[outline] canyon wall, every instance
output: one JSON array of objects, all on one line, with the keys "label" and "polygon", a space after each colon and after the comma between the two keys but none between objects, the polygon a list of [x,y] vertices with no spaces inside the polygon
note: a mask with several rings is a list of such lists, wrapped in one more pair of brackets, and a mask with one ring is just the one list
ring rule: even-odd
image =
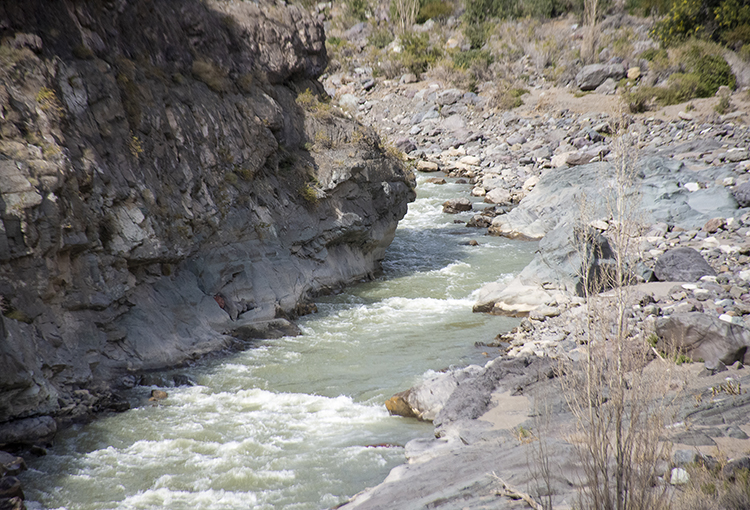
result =
[{"label": "canyon wall", "polygon": [[134,0],[36,1],[0,3],[0,306],[0,443],[14,441],[21,422],[39,425],[40,415],[66,420],[98,407],[115,407],[111,391],[133,384],[142,371],[173,366],[233,345],[250,323],[305,313],[310,296],[374,274],[414,193],[414,180],[396,156],[382,146],[376,134],[323,101],[318,77],[327,64],[322,25],[301,8],[268,2]]}]

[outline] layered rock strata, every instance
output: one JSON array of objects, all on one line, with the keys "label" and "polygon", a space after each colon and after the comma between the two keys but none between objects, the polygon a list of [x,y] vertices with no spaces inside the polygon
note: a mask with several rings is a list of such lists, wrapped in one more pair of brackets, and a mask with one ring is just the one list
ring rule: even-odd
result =
[{"label": "layered rock strata", "polygon": [[[323,28],[302,9],[267,3],[136,1],[46,3],[41,0],[0,5],[0,290],[3,313],[0,323],[0,429],[18,429],[19,418],[45,426],[40,436],[55,428],[42,415],[70,419],[97,407],[120,407],[108,393],[114,386],[135,384],[140,371],[176,365],[248,338],[248,325],[305,312],[308,297],[374,274],[413,195],[414,182],[399,160],[383,149],[376,134],[318,98],[323,88],[316,79],[326,66]],[[276,323],[252,331],[280,328]]]}]

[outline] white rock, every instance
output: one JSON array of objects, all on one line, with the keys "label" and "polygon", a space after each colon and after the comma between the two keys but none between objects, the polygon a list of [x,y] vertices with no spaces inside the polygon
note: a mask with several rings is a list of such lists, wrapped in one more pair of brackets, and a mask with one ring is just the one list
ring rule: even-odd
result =
[{"label": "white rock", "polygon": [[700,189],[700,185],[698,183],[692,182],[691,183],[687,183],[683,185],[688,191],[693,192],[694,192]]},{"label": "white rock", "polygon": [[719,248],[723,253],[730,254],[738,253],[741,249],[737,246],[725,245],[720,245]]},{"label": "white rock", "polygon": [[465,156],[460,159],[459,161],[464,164],[475,166],[476,166],[480,165],[481,161],[478,157],[468,155],[470,156]]},{"label": "white rock", "polygon": [[488,203],[497,204],[505,204],[510,203],[511,199],[511,195],[509,191],[503,188],[495,188],[486,194],[484,201]]},{"label": "white rock", "polygon": [[719,248],[720,244],[719,240],[712,236],[703,240],[702,244],[702,248]]},{"label": "white rock", "polygon": [[732,316],[731,316],[727,314],[720,314],[719,319],[725,322],[735,324],[743,325],[743,321],[740,317]]},{"label": "white rock", "polygon": [[524,181],[523,185],[523,189],[528,190],[530,190],[537,185],[539,181],[539,177],[537,176],[532,176],[530,177]]},{"label": "white rock", "polygon": [[723,186],[727,187],[728,186],[733,186],[735,183],[735,179],[732,177],[725,177],[722,182]]},{"label": "white rock", "polygon": [[692,283],[687,283],[682,285],[682,288],[688,290],[693,290],[697,289],[697,285]]},{"label": "white rock", "polygon": [[740,271],[739,274],[740,278],[745,281],[750,281],[750,270],[742,270],[744,271]]},{"label": "white rock", "polygon": [[439,170],[438,164],[434,162],[428,161],[417,161],[417,170],[424,172],[434,172]]},{"label": "white rock", "polygon": [[608,223],[606,221],[602,220],[595,220],[590,223],[590,227],[603,231],[606,231],[609,227]]},{"label": "white rock", "polygon": [[551,159],[551,165],[556,168],[562,167],[566,165],[568,156],[573,153],[572,151],[570,152],[566,152],[559,154],[554,155]]},{"label": "white rock", "polygon": [[683,485],[689,483],[689,476],[686,470],[681,468],[673,468],[671,472],[670,484],[675,485]]},{"label": "white rock", "polygon": [[485,196],[487,192],[486,191],[483,187],[478,186],[474,188],[473,188],[471,192],[472,196],[480,197]]}]

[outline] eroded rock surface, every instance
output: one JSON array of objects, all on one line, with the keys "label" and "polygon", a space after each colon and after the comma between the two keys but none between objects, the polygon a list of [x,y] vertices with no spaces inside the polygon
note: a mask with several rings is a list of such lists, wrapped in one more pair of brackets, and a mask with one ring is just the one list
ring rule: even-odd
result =
[{"label": "eroded rock surface", "polygon": [[375,273],[409,200],[414,198],[412,177],[382,149],[377,135],[314,97],[323,91],[317,78],[327,63],[322,25],[299,7],[272,4],[157,0],[153,2],[4,3],[0,10],[3,49],[0,76],[0,288],[4,316],[0,320],[0,422],[48,414],[70,419],[106,400],[112,387],[132,383],[138,371],[180,364],[258,333],[247,324],[305,312],[299,305],[312,295]]}]

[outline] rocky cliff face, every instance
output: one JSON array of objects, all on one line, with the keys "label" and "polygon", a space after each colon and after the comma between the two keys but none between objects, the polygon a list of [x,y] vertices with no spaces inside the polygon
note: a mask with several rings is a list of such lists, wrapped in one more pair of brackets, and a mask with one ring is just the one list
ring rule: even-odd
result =
[{"label": "rocky cliff face", "polygon": [[232,344],[244,324],[300,313],[299,305],[312,295],[374,273],[413,194],[413,178],[381,147],[377,136],[315,98],[322,88],[316,79],[327,64],[322,26],[300,8],[260,2],[133,0],[44,2],[37,0],[0,4],[0,281],[3,315],[0,319],[0,423],[48,413],[65,418],[122,383],[132,383],[136,372],[174,365]]}]

